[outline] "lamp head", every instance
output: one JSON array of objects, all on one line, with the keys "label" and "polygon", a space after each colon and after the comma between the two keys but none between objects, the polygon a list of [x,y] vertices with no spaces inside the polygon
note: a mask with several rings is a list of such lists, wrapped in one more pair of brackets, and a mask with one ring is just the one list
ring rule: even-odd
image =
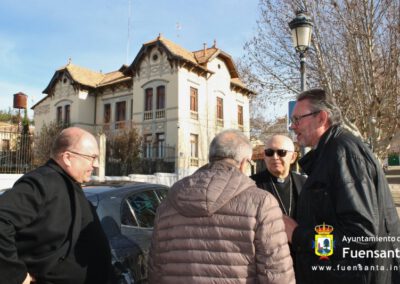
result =
[{"label": "lamp head", "polygon": [[313,24],[310,17],[306,13],[305,11],[297,11],[296,16],[290,23],[289,21],[289,26],[292,32],[292,38],[294,46],[297,52],[304,53],[309,48],[311,40],[312,30]]}]

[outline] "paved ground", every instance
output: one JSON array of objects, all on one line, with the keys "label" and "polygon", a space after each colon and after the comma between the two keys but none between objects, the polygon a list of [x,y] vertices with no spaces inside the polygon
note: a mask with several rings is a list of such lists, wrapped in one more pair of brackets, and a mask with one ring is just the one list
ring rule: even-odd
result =
[{"label": "paved ground", "polygon": [[387,172],[386,176],[389,183],[397,210],[400,217],[400,166],[390,166]]}]

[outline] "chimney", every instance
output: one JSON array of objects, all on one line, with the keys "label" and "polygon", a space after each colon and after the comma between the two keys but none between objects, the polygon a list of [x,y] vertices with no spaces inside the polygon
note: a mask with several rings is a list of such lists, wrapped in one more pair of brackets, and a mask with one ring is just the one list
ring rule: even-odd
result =
[{"label": "chimney", "polygon": [[213,47],[216,48],[217,46],[217,42],[215,38],[214,41]]},{"label": "chimney", "polygon": [[206,54],[207,43],[206,45],[206,43],[203,43],[203,56],[207,55]]}]

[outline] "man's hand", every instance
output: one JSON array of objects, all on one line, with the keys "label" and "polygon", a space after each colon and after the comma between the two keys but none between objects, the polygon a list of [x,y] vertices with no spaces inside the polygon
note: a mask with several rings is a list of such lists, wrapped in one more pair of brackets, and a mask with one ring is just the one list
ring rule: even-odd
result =
[{"label": "man's hand", "polygon": [[285,225],[285,229],[287,236],[289,244],[290,243],[292,243],[292,239],[293,233],[295,229],[298,225],[296,221],[295,220],[291,218],[286,215],[283,215],[283,220]]},{"label": "man's hand", "polygon": [[27,274],[27,275],[23,283],[21,284],[28,284],[36,282],[34,278],[28,273]]}]

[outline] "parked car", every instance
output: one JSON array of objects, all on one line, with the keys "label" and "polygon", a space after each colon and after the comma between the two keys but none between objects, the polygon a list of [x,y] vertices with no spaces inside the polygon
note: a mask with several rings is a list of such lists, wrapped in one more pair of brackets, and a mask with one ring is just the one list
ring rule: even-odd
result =
[{"label": "parked car", "polygon": [[162,185],[143,183],[130,183],[126,184],[94,185],[87,185],[83,187],[86,197],[95,207],[103,228],[110,242],[113,264],[117,277],[117,284],[142,283],[147,283],[147,266],[148,254],[151,238],[156,210],[161,201],[166,197],[168,187]]}]

